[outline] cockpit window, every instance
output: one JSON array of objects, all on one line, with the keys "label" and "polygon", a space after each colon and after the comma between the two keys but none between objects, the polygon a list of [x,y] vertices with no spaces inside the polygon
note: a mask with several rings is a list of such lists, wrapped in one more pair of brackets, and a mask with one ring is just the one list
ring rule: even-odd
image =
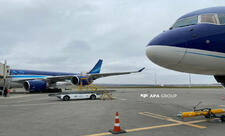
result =
[{"label": "cockpit window", "polygon": [[184,27],[185,26],[194,25],[198,23],[198,17],[196,16],[192,16],[194,17],[190,17],[178,20],[173,26],[173,28]]},{"label": "cockpit window", "polygon": [[215,24],[219,24],[219,22],[218,22],[216,14],[202,14],[204,15],[199,15],[199,23],[206,23]]},{"label": "cockpit window", "polygon": [[207,24],[225,25],[225,14],[219,14],[211,13],[209,14],[204,14],[196,16],[189,17],[177,20],[176,22],[170,29],[178,28],[179,27],[183,27],[191,25],[200,24],[202,23]]},{"label": "cockpit window", "polygon": [[218,14],[218,19],[219,17],[220,24],[223,24],[221,25],[225,24],[225,14]]}]

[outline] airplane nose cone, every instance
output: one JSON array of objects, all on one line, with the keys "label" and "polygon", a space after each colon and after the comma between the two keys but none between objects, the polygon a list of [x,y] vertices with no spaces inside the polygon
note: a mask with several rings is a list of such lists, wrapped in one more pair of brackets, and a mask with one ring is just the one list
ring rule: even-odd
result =
[{"label": "airplane nose cone", "polygon": [[170,69],[176,66],[181,61],[185,54],[185,48],[180,48],[171,46],[159,45],[150,45],[152,46],[147,46],[146,53],[147,57],[153,62],[156,64],[161,65],[159,66],[165,67]]},{"label": "airplane nose cone", "polygon": [[180,64],[185,55],[187,48],[187,43],[190,31],[184,30],[184,28],[180,28],[180,29],[169,30],[162,33],[152,39],[147,46],[146,53],[147,57],[154,63],[166,68],[176,70],[178,66],[178,64]]}]

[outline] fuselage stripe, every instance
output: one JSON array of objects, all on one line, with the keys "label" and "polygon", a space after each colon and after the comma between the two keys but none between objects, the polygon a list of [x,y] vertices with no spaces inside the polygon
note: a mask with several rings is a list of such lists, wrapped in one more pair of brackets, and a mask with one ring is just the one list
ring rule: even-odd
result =
[{"label": "fuselage stripe", "polygon": [[225,58],[224,56],[213,55],[209,54],[199,53],[186,51],[186,53],[199,55],[206,56],[208,56],[218,58]]}]

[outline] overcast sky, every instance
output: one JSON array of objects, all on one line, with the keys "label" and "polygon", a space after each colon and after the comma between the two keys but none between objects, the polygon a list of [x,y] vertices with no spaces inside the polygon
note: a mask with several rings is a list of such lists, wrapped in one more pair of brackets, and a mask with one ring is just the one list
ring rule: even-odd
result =
[{"label": "overcast sky", "polygon": [[[198,9],[216,6],[225,6],[225,1],[217,0],[190,0],[186,1],[176,0],[0,0],[0,51],[1,61],[7,59],[9,65],[13,68],[55,71],[70,72],[88,72],[98,60],[100,58],[104,60],[102,70],[102,72],[112,72],[136,70],[146,66],[146,70],[141,73],[136,74],[98,79],[95,83],[123,83],[151,84],[155,83],[155,74],[158,83],[163,84],[189,83],[188,74],[172,71],[158,66],[149,61],[145,54],[145,47],[152,38],[163,31],[168,29],[176,20],[179,16]],[[217,83],[212,76],[192,75],[192,83]]]}]

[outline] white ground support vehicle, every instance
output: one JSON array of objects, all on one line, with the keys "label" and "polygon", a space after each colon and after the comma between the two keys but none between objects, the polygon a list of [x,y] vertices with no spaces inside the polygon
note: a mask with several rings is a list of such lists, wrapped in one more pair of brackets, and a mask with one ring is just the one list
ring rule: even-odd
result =
[{"label": "white ground support vehicle", "polygon": [[89,99],[93,100],[101,98],[104,92],[105,91],[74,91],[72,92],[66,92],[54,94],[50,94],[49,96],[55,96],[60,99],[64,101],[67,101],[75,99]]}]

